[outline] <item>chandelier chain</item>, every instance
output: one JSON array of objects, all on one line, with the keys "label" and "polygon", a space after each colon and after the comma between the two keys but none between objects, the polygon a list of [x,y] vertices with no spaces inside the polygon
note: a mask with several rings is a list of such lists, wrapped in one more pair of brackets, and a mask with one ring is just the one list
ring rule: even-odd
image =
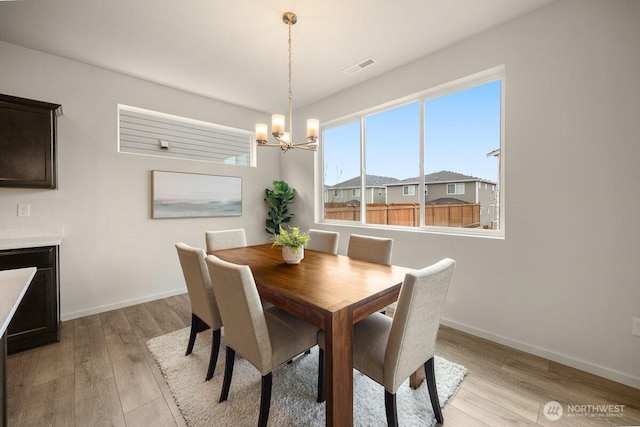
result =
[{"label": "chandelier chain", "polygon": [[292,127],[292,100],[293,96],[292,85],[292,23],[293,22],[289,21],[288,26],[288,95],[289,117],[289,130],[290,138],[293,138]]},{"label": "chandelier chain", "polygon": [[298,148],[311,151],[317,151],[319,139],[319,121],[316,119],[307,119],[307,136],[305,141],[294,143],[293,132],[293,99],[292,76],[292,27],[297,21],[297,17],[295,13],[291,12],[285,12],[282,16],[282,20],[288,27],[288,105],[289,109],[288,122],[288,132],[285,132],[286,122],[284,115],[276,114],[272,115],[272,130],[271,135],[276,139],[277,143],[270,143],[268,140],[268,128],[266,124],[262,123],[256,123],[256,142],[261,146],[274,147],[278,147],[284,152],[294,148]]}]

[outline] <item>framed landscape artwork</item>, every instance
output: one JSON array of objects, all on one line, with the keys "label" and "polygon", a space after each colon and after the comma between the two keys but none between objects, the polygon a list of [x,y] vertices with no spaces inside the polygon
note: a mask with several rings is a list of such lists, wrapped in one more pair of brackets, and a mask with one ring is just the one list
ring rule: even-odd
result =
[{"label": "framed landscape artwork", "polygon": [[238,177],[233,177],[201,174],[173,172],[152,170],[152,218],[181,218],[238,216],[242,215],[242,179]]}]

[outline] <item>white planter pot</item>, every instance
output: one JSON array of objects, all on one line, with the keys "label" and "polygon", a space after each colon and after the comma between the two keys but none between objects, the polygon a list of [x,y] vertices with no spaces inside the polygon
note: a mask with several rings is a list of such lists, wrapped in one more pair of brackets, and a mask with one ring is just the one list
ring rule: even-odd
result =
[{"label": "white planter pot", "polygon": [[282,246],[282,255],[285,262],[289,264],[298,264],[304,257],[304,247],[297,248],[293,248]]}]

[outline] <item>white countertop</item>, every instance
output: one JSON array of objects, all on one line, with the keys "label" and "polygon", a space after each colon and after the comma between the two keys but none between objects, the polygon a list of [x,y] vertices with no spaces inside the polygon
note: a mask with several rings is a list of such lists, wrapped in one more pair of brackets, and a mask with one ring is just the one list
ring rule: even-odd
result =
[{"label": "white countertop", "polygon": [[63,237],[63,226],[49,226],[47,227],[13,228],[0,228],[0,250],[11,249],[16,249],[33,247],[54,246],[60,245]]},{"label": "white countertop", "polygon": [[36,267],[30,267],[18,269],[0,271],[0,335],[4,334],[15,312],[36,272]]}]

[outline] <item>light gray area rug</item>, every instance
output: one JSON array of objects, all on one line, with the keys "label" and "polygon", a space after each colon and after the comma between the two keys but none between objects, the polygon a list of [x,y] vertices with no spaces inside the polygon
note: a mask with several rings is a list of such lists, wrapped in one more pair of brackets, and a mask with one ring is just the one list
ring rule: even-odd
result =
[{"label": "light gray area rug", "polygon": [[[229,398],[226,402],[218,403],[223,380],[225,352],[223,340],[214,377],[209,382],[205,382],[211,344],[211,331],[205,331],[198,335],[193,353],[188,356],[184,356],[189,336],[188,328],[148,340],[147,345],[159,365],[179,408],[189,426],[256,426],[258,417],[261,379],[259,372],[245,360],[236,356]],[[291,364],[286,364],[274,370],[269,426],[325,426],[325,404],[316,403],[318,355],[318,348],[314,347],[311,354],[298,356]],[[354,369],[354,425],[359,426],[386,426],[384,403],[384,388]],[[397,392],[398,417],[400,426],[433,426],[435,422],[425,381],[416,391],[411,389],[407,380]],[[436,356],[435,365],[436,378],[440,404],[444,405],[453,394],[467,372],[464,367]]]}]

